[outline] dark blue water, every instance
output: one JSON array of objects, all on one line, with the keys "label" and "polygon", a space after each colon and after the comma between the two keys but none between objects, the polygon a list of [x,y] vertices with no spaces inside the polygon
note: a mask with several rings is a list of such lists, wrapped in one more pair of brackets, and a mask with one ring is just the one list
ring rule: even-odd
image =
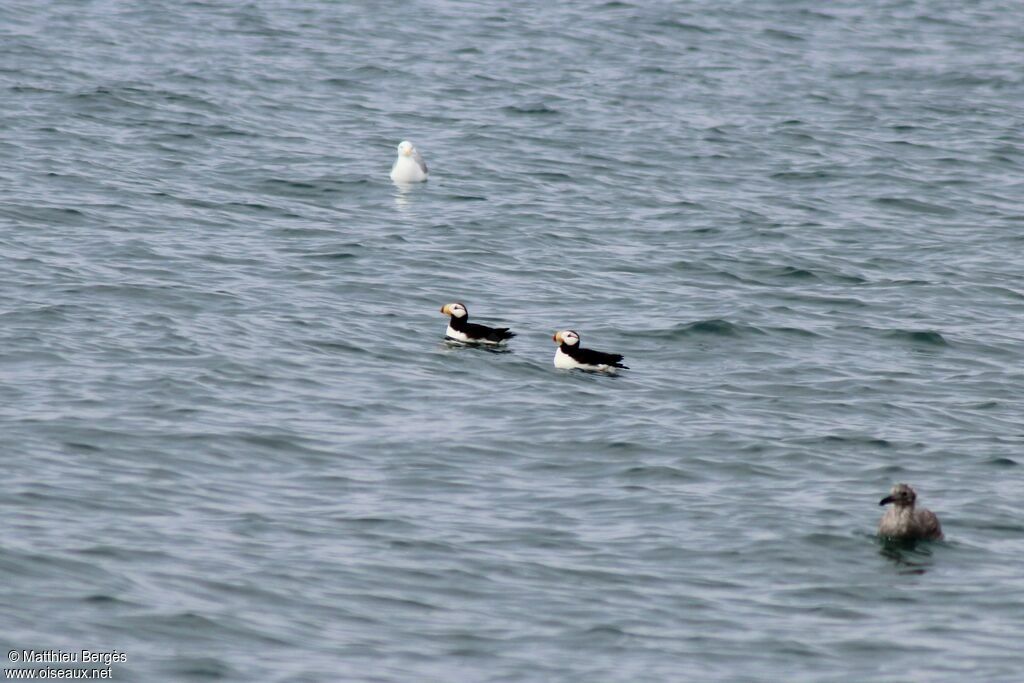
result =
[{"label": "dark blue water", "polygon": [[[125,651],[116,681],[1019,681],[1024,664],[1024,478],[1024,255],[1024,6],[1010,0],[734,3],[588,2],[498,4],[469,2],[44,2],[0,6],[0,572],[0,648]],[[909,548],[882,547],[874,536],[881,498],[895,481],[908,481],[944,524],[946,541]],[[441,304],[464,300],[475,320],[510,326],[520,334],[503,354],[444,345]],[[555,371],[553,331],[576,328],[587,346],[624,354],[631,370],[612,378]],[[413,139],[432,169],[428,184],[405,190],[387,180],[398,141]]]}]

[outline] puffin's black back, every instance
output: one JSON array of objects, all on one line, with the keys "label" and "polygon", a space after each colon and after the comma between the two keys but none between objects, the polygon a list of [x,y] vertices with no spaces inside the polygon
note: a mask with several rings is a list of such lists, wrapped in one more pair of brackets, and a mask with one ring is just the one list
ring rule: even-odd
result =
[{"label": "puffin's black back", "polygon": [[510,331],[509,328],[494,328],[484,325],[468,322],[468,316],[459,318],[453,316],[450,321],[452,329],[464,333],[470,338],[495,342],[499,342],[516,336],[516,333]]},{"label": "puffin's black back", "polygon": [[580,347],[575,345],[571,346],[563,343],[561,346],[562,351],[580,363],[590,365],[607,365],[613,367],[624,369],[629,368],[621,363],[624,357],[620,354],[607,353]]}]

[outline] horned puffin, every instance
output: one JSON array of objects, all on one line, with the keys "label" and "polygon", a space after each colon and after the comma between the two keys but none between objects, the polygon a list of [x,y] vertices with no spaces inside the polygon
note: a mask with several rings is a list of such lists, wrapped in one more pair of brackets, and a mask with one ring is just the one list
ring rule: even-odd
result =
[{"label": "horned puffin", "polygon": [[623,356],[619,354],[612,354],[579,347],[580,339],[578,333],[572,330],[557,331],[553,336],[553,341],[560,344],[554,356],[554,364],[557,369],[577,369],[604,372],[614,372],[616,368],[628,369],[628,367],[622,364]]},{"label": "horned puffin", "polygon": [[411,142],[406,140],[401,142],[397,147],[398,155],[391,170],[390,177],[394,183],[410,183],[423,182],[427,180],[428,170],[426,163]]},{"label": "horned puffin", "polygon": [[448,303],[441,307],[440,312],[451,317],[445,334],[446,339],[467,343],[498,345],[517,335],[506,328],[494,328],[479,324],[468,322],[468,311],[464,303]]}]

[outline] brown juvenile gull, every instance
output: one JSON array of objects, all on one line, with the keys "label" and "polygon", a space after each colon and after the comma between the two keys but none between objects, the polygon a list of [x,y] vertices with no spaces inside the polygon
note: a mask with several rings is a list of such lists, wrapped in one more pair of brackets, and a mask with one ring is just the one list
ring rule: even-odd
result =
[{"label": "brown juvenile gull", "polygon": [[941,540],[943,536],[940,523],[936,515],[928,509],[915,509],[916,493],[908,484],[901,483],[893,486],[889,495],[881,500],[879,505],[894,504],[882,517],[879,524],[878,535],[885,538],[900,540]]}]

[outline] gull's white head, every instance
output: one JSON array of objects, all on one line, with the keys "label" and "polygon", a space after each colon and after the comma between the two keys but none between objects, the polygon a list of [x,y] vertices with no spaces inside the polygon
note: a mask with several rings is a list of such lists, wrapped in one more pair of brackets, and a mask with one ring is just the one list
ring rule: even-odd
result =
[{"label": "gull's white head", "polygon": [[406,140],[401,142],[398,146],[397,149],[400,156],[412,156],[415,150],[414,146],[411,142]]},{"label": "gull's white head", "polygon": [[463,318],[467,316],[468,312],[464,304],[455,302],[447,304],[441,307],[440,312],[446,315],[456,318]]},{"label": "gull's white head", "polygon": [[557,331],[553,336],[553,341],[560,344],[565,344],[569,346],[577,346],[580,340],[579,336],[575,331],[569,330],[565,330],[561,331]]}]

